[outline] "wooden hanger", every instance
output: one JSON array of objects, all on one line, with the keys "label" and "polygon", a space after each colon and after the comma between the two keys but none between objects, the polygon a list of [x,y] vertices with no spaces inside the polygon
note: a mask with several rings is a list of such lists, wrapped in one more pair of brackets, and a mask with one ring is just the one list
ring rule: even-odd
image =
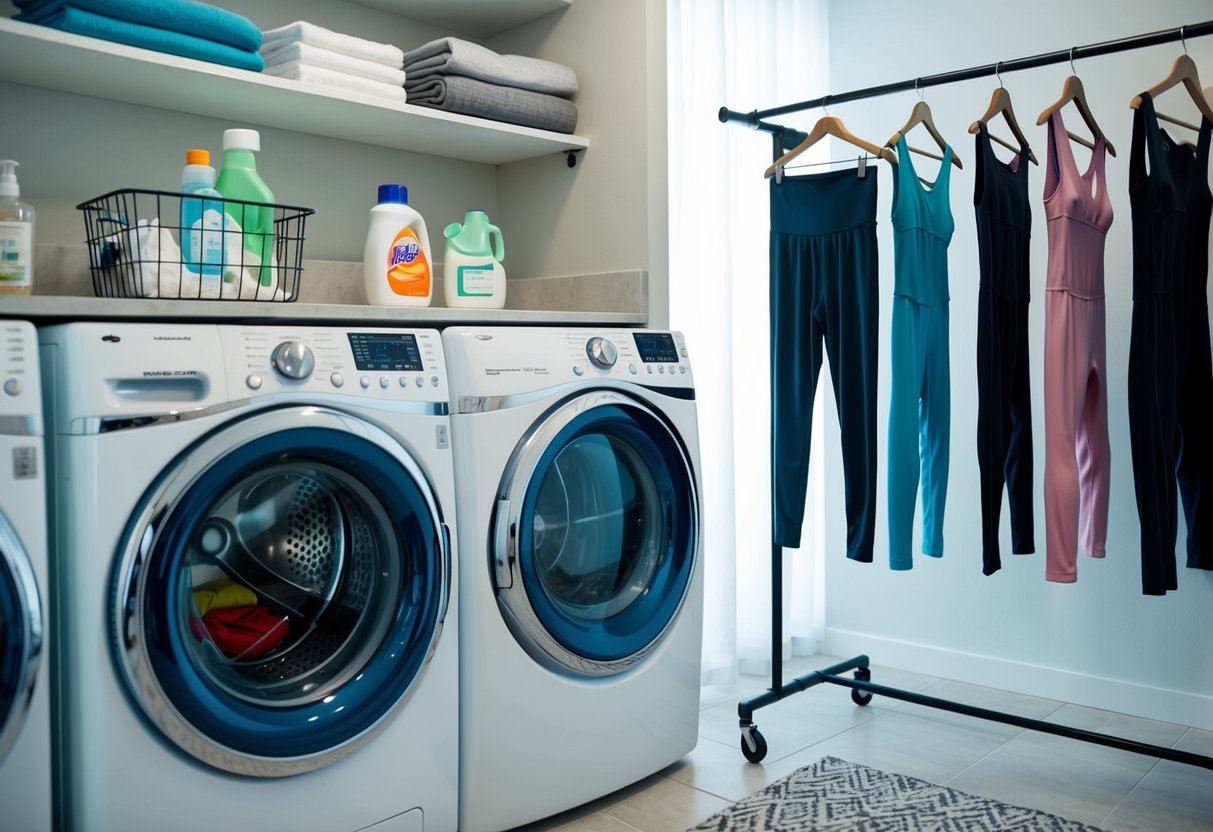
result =
[{"label": "wooden hanger", "polygon": [[[910,117],[900,130],[893,134],[886,143],[886,147],[892,147],[915,126],[923,125],[940,149],[941,154],[937,154],[931,151],[912,146],[908,146],[909,151],[931,158],[942,161],[944,157],[942,153],[947,147],[947,143],[934,125],[932,114],[929,106],[925,101],[920,99],[913,107]],[[962,162],[953,148],[951,159],[953,164],[960,169],[964,168]]]},{"label": "wooden hanger", "polygon": [[1086,102],[1085,93],[1081,80],[1075,75],[1071,75],[1065,81],[1060,98],[1041,113],[1037,120],[1036,125],[1043,125],[1053,113],[1072,101],[1076,106],[1085,123],[1092,133],[1092,141],[1066,130],[1070,139],[1092,150],[1095,148],[1095,141],[1102,137],[1108,154],[1115,157],[1116,153],[1112,144],[1093,117]]},{"label": "wooden hanger", "polygon": [[1019,154],[1021,147],[1026,147],[1028,151],[1028,159],[1033,164],[1039,164],[1018,124],[1013,109],[1009,93],[1000,81],[999,87],[994,90],[987,111],[969,126],[968,134],[976,134],[982,124],[988,125],[991,119],[1000,114],[1003,116],[1013,135],[1020,144],[1017,146],[991,133],[988,134],[991,140]]},{"label": "wooden hanger", "polygon": [[[1213,107],[1201,89],[1196,65],[1185,50],[1175,61],[1168,75],[1161,81],[1146,91],[1154,100],[1162,93],[1182,83],[1202,115],[1213,123]],[[1167,115],[1156,112],[1157,118],[1197,131],[1200,127]],[[1137,95],[1130,103],[1130,108],[1137,109],[1142,104],[1142,95]]]},{"label": "wooden hanger", "polygon": [[827,135],[841,139],[887,161],[896,163],[897,157],[890,149],[880,147],[851,133],[839,118],[827,115],[818,120],[805,139],[800,144],[777,159],[764,173],[764,178],[768,178]]}]

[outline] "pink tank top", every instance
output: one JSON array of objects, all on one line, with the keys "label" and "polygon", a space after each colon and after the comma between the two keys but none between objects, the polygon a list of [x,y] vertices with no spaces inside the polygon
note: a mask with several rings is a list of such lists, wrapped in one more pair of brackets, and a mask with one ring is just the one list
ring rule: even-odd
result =
[{"label": "pink tank top", "polygon": [[1048,121],[1044,200],[1048,239],[1048,261],[1046,291],[1065,291],[1077,298],[1096,299],[1104,297],[1104,255],[1106,235],[1114,217],[1106,184],[1105,167],[1106,149],[1103,137],[1097,138],[1087,173],[1079,174],[1061,114],[1059,110],[1053,112]]}]

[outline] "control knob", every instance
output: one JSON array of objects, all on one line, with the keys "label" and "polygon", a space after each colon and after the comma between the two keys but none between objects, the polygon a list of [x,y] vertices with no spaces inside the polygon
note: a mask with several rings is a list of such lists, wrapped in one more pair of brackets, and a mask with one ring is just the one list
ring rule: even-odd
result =
[{"label": "control knob", "polygon": [[586,352],[592,364],[601,369],[609,369],[614,365],[618,357],[618,351],[613,342],[600,336],[590,338],[586,345]]},{"label": "control knob", "polygon": [[291,379],[307,379],[312,373],[315,366],[315,361],[313,353],[305,343],[298,341],[284,341],[276,346],[271,357],[274,368],[282,375]]}]

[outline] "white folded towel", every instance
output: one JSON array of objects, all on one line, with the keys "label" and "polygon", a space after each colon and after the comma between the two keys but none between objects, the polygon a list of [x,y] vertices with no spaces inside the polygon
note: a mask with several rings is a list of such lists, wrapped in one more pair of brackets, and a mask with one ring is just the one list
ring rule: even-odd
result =
[{"label": "white folded towel", "polygon": [[[182,268],[182,254],[169,229],[160,225],[158,218],[139,221],[136,226],[108,236],[105,241],[117,244],[120,254],[118,263],[105,269],[107,279],[102,296],[127,297],[201,299],[284,300],[284,292],[278,285],[277,264],[273,264],[271,285],[259,285],[256,275],[260,273],[260,260],[251,252],[243,252],[245,268],[225,266],[224,275],[198,275]],[[241,250],[237,240],[235,250]]]},{"label": "white folded towel", "polygon": [[398,103],[406,102],[406,92],[402,86],[382,83],[365,78],[318,67],[303,65],[297,62],[265,68],[263,74],[284,78],[349,93],[357,93],[365,96],[389,100]]},{"label": "white folded towel", "polygon": [[329,69],[399,87],[404,84],[406,76],[403,70],[308,44],[296,42],[288,42],[269,49],[263,48],[260,52],[268,70],[281,66],[286,66],[294,64]]},{"label": "white folded towel", "polygon": [[291,42],[298,42],[386,65],[399,69],[403,67],[403,51],[394,45],[379,43],[332,31],[304,21],[297,21],[287,25],[263,31],[262,49],[272,49],[279,45]]}]

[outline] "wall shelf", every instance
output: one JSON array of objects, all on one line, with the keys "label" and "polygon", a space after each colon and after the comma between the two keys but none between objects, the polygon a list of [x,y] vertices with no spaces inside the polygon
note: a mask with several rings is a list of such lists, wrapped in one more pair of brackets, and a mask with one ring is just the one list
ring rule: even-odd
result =
[{"label": "wall shelf", "polygon": [[122,102],[474,162],[497,165],[589,147],[588,139],[403,104],[379,103],[375,99],[241,70],[82,36],[8,19],[0,19],[0,80]]}]

